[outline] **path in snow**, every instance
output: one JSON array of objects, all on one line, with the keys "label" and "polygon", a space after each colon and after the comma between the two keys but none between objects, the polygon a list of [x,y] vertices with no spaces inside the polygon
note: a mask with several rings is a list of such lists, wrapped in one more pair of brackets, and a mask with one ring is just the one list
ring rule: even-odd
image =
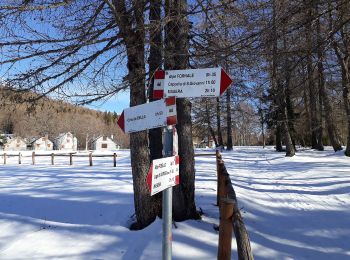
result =
[{"label": "path in snow", "polygon": [[298,152],[293,158],[286,158],[283,153],[277,153],[270,149],[265,150],[253,148],[235,148],[235,153],[224,153],[224,159],[232,180],[240,205],[243,209],[245,221],[251,238],[256,259],[268,258],[273,259],[350,259],[350,159],[344,156],[343,152],[335,153],[328,148],[325,152],[306,150]]}]

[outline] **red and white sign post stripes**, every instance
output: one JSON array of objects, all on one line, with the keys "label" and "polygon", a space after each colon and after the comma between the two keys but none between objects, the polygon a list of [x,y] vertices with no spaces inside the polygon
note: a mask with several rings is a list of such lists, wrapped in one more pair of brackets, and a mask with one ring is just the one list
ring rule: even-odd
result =
[{"label": "red and white sign post stripes", "polygon": [[154,77],[153,94],[153,98],[156,99],[162,99],[164,95],[164,85],[165,71],[161,70],[157,70],[159,71],[156,71]]}]

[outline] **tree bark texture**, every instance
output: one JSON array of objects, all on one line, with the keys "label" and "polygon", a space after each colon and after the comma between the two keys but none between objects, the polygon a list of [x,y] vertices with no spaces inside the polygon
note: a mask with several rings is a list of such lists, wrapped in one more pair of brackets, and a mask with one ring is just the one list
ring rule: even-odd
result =
[{"label": "tree bark texture", "polygon": [[[333,36],[333,46],[338,59],[338,62],[341,68],[342,82],[344,108],[346,113],[347,123],[347,142],[346,146],[345,155],[350,157],[350,28],[347,22],[347,27],[343,28],[340,35],[341,35],[342,49],[337,42]],[[350,3],[346,2],[338,12],[339,19],[342,24],[350,19]]]},{"label": "tree bark texture", "polygon": [[[182,221],[188,219],[198,218],[199,216],[196,210],[195,202],[194,198],[195,194],[195,189],[194,184],[195,180],[194,157],[194,153],[192,135],[191,106],[191,102],[186,99],[177,99],[177,117],[178,121],[176,126],[178,134],[180,165],[180,184],[173,188],[173,219],[176,221]],[[165,69],[186,69],[188,66],[188,56],[189,44],[188,39],[189,29],[189,25],[186,14],[187,10],[187,0],[165,0],[165,11],[168,22],[165,28]]]},{"label": "tree bark texture", "polygon": [[[145,41],[144,18],[143,16],[145,7],[143,1],[135,2],[133,7],[134,12],[128,12],[124,1],[115,1],[113,2],[116,9],[116,20],[119,27],[121,35],[125,43],[127,56],[128,78],[130,85],[130,106],[135,106],[146,102],[145,85],[145,71],[144,48]],[[134,203],[137,222],[130,227],[133,229],[142,229],[154,221],[159,211],[157,203],[154,203],[155,198],[151,197],[146,184],[146,178],[150,164],[149,159],[148,140],[147,131],[136,132],[130,134],[130,145],[131,163],[133,179],[134,197]]]},{"label": "tree bark texture", "polygon": [[346,146],[345,155],[350,157],[350,56],[347,56],[343,59],[342,64],[342,76],[343,96],[344,106],[346,114],[347,120],[347,142]]},{"label": "tree bark texture", "polygon": [[[284,136],[284,140],[286,145],[286,156],[290,157],[295,155],[295,149],[293,145],[288,125],[288,116],[286,104],[286,96],[285,87],[282,83],[277,74],[278,64],[277,66],[278,60],[277,54],[278,48],[277,35],[276,22],[277,10],[276,1],[274,1],[273,12],[273,35],[272,68],[272,74],[271,76],[272,88],[275,92],[276,103],[278,106],[277,127],[279,135],[282,131]],[[276,150],[282,149],[282,147],[277,147],[282,143],[277,144],[277,135],[276,137]]]},{"label": "tree bark texture", "polygon": [[227,150],[231,150],[233,149],[232,132],[232,125],[231,108],[231,90],[228,88],[226,91],[226,105],[227,123]]},{"label": "tree bark texture", "polygon": [[[162,59],[162,45],[161,10],[161,0],[150,0],[150,12],[149,10],[150,28],[149,34],[150,42],[150,47],[149,66],[150,86],[148,90],[149,100],[151,102],[155,100],[153,97],[154,79],[154,74],[157,69],[161,69]],[[163,146],[162,141],[162,128],[158,128],[154,129],[149,129],[149,138],[150,160],[162,158],[162,150]]]},{"label": "tree bark texture", "polygon": [[220,99],[218,96],[216,99],[216,108],[217,124],[217,128],[218,140],[218,144],[219,146],[223,146],[223,141],[221,125],[221,108]]},{"label": "tree bark texture", "polygon": [[[286,112],[285,118],[288,122],[287,125],[289,133],[289,137],[287,135],[286,137],[287,139],[290,138],[294,149],[295,151],[295,138],[294,117],[294,110],[292,101],[291,96],[291,85],[290,87],[291,72],[290,63],[287,56],[285,54],[284,59],[284,71],[285,71],[284,75],[285,87],[281,86],[282,95],[283,95],[282,99],[282,103],[286,102],[285,103],[285,110],[286,108],[285,114]],[[288,50],[285,28],[284,29],[284,35],[283,40],[284,48]]]},{"label": "tree bark texture", "polygon": [[276,150],[277,152],[281,152],[283,151],[282,142],[282,131],[281,124],[279,123],[277,123],[275,133]]},{"label": "tree bark texture", "polygon": [[320,18],[318,18],[317,23],[317,39],[318,45],[317,43],[318,65],[317,63],[318,69],[318,78],[319,76],[318,83],[319,87],[320,99],[323,103],[325,122],[327,129],[328,136],[334,151],[342,150],[342,148],[339,136],[338,131],[334,122],[334,118],[331,104],[326,90],[325,84],[324,67],[323,65],[324,59],[323,51],[324,53],[324,48],[322,44],[321,33],[320,22]]},{"label": "tree bark texture", "polygon": [[319,129],[320,125],[317,114],[317,104],[318,96],[317,89],[315,85],[313,73],[312,54],[313,45],[312,38],[312,19],[313,12],[309,2],[307,2],[306,7],[306,13],[307,17],[306,30],[307,58],[306,56],[307,68],[307,78],[309,94],[309,101],[310,106],[309,109],[310,113],[311,139],[311,148],[321,150],[321,147],[318,141]]},{"label": "tree bark texture", "polygon": [[[208,127],[211,137],[212,137],[215,144],[215,147],[218,147],[218,143],[216,138],[215,133],[211,125],[211,120],[209,108],[208,101],[207,99],[205,102],[206,119]],[[208,148],[209,146],[209,137],[208,139]]]}]

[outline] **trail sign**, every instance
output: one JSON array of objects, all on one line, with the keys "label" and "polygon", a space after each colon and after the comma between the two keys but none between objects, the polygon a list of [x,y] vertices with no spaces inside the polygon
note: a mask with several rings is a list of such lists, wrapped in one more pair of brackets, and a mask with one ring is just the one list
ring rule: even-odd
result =
[{"label": "trail sign", "polygon": [[[161,74],[158,74],[157,81],[158,87],[164,86],[164,96],[169,97],[174,96],[179,98],[194,97],[217,97],[223,94],[232,82],[232,80],[221,67],[217,68],[194,69],[182,70],[169,70],[165,71],[164,76],[164,81],[160,83],[159,81]],[[158,88],[156,93],[155,91],[154,94],[160,93]]]},{"label": "trail sign", "polygon": [[117,123],[122,130],[126,133],[131,133],[164,126],[176,124],[177,120],[176,113],[176,101],[174,97],[135,106],[124,110],[119,118]]},{"label": "trail sign", "polygon": [[147,184],[149,189],[151,193],[151,196],[160,192],[168,188],[179,184],[179,156],[174,156],[153,160],[147,177]]},{"label": "trail sign", "polygon": [[162,251],[163,259],[171,259],[171,248],[172,202],[172,186],[179,184],[179,162],[177,136],[176,130],[171,126],[177,124],[176,111],[176,102],[175,98],[198,97],[217,97],[222,95],[232,82],[232,80],[222,68],[208,68],[204,69],[175,70],[161,71],[156,71],[154,76],[153,93],[153,98],[161,100],[129,108],[124,110],[117,122],[121,129],[126,133],[136,132],[154,128],[168,126],[164,128],[164,141],[163,146],[164,156],[175,155],[175,156],[154,160],[153,161],[146,179],[151,195],[153,195],[163,191],[162,198],[162,206],[163,228]]}]

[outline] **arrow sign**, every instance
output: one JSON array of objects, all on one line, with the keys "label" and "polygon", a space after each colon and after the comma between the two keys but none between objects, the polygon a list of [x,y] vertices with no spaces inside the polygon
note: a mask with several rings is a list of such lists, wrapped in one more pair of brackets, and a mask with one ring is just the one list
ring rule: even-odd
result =
[{"label": "arrow sign", "polygon": [[174,96],[179,98],[194,97],[217,97],[222,95],[232,82],[232,80],[221,67],[217,68],[194,69],[182,70],[169,70],[165,71],[164,80],[164,96],[169,97]]},{"label": "arrow sign", "polygon": [[148,173],[146,181],[152,196],[168,188],[179,184],[179,156],[174,156],[153,160]]},{"label": "arrow sign", "polygon": [[164,126],[176,124],[177,120],[176,113],[176,101],[174,96],[170,98],[164,99],[140,105],[128,108],[123,111],[119,118],[117,123],[122,130],[126,133],[131,133]]}]

